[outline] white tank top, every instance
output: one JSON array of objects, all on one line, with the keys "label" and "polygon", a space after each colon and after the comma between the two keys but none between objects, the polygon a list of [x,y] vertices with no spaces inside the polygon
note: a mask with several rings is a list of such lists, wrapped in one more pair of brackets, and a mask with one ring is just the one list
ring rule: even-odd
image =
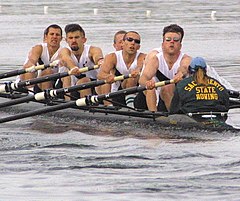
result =
[{"label": "white tank top", "polygon": [[[121,75],[128,75],[130,72],[131,71],[137,68],[138,61],[138,57],[140,53],[138,50],[137,53],[133,62],[130,66],[129,69],[126,65],[123,58],[122,50],[120,50],[115,52],[114,52],[116,56],[117,60],[116,69]],[[121,83],[121,81],[118,81],[114,83],[111,86],[111,92],[113,92],[117,91]]]},{"label": "white tank top", "polygon": [[[88,67],[93,67],[95,64],[90,60],[89,55],[89,50],[91,46],[89,45],[84,45],[84,49],[80,58],[78,62],[78,60],[74,54],[72,53],[71,52],[71,56],[73,60],[77,67],[78,66],[79,68]],[[96,70],[93,70],[89,71],[85,73],[82,74],[84,74],[88,77],[93,79],[97,79],[97,72]]]},{"label": "white tank top", "polygon": [[120,73],[124,75],[128,75],[129,74],[131,70],[133,70],[137,67],[137,63],[138,57],[140,53],[141,52],[137,51],[135,58],[133,62],[130,66],[129,69],[126,65],[123,58],[122,50],[118,51],[116,51],[115,54],[117,58],[117,61],[116,68]]},{"label": "white tank top", "polygon": [[44,64],[48,64],[56,60],[57,60],[58,55],[61,48],[61,47],[57,50],[51,58],[50,59],[50,55],[47,47],[47,43],[43,43],[41,44],[43,49],[41,56],[42,57],[40,57]]},{"label": "white tank top", "polygon": [[[183,53],[180,54],[177,60],[174,64],[171,70],[167,70],[168,68],[168,67],[164,58],[163,59],[163,54],[161,48],[155,48],[154,50],[158,51],[159,52],[157,55],[159,62],[159,68],[158,68],[160,72],[170,79],[174,78],[173,77],[177,72],[177,70],[180,65],[180,63],[184,55]],[[226,80],[222,77],[218,75],[218,74],[214,68],[208,65],[207,66],[207,75],[216,79],[227,88],[230,89],[234,90],[234,87]],[[157,81],[159,81],[158,78]]]},{"label": "white tank top", "polygon": [[[53,62],[53,61],[57,60],[58,56],[59,53],[62,47],[60,46],[58,50],[54,53],[54,54],[50,59],[50,55],[47,47],[47,43],[40,43],[42,44],[38,44],[42,46],[42,52],[40,58],[44,65],[46,65]],[[58,71],[58,67],[54,67],[56,68],[51,68],[53,69],[53,73],[57,73]],[[37,77],[41,76],[40,75],[42,70],[38,70],[37,73]],[[20,76],[17,76],[16,81],[19,82],[20,80]],[[27,57],[24,63],[24,65],[27,63],[28,59],[28,57]],[[40,65],[38,62],[37,65]]]},{"label": "white tank top", "polygon": [[[181,61],[184,55],[185,54],[181,52],[177,60],[173,65],[171,69],[172,70],[169,70],[169,66],[167,65],[166,61],[163,56],[162,48],[155,48],[154,50],[158,52],[157,56],[159,63],[158,71],[164,75],[166,77],[170,79],[172,79],[177,72],[178,67],[179,69],[180,63]],[[155,91],[156,92],[157,100],[157,104],[158,106],[159,99],[161,88],[162,87],[158,87]],[[156,82],[159,82],[159,79],[155,76],[154,78]]]},{"label": "white tank top", "polygon": [[171,69],[169,67],[165,59],[164,60],[163,52],[161,51],[155,56],[157,56],[159,63],[159,65],[158,70],[165,76],[170,79],[172,79],[177,72],[178,69],[180,65],[180,63],[184,55],[185,54],[181,52],[177,60],[173,65]]},{"label": "white tank top", "polygon": [[[40,59],[41,59],[44,64],[48,64],[53,62],[53,61],[57,60],[59,53],[61,49],[61,47],[57,50],[51,58],[50,59],[50,55],[47,47],[47,43],[43,43],[41,44],[43,49],[42,52]],[[58,71],[58,67],[54,68],[53,69],[53,73],[57,73]],[[40,72],[39,70],[38,72]]]}]

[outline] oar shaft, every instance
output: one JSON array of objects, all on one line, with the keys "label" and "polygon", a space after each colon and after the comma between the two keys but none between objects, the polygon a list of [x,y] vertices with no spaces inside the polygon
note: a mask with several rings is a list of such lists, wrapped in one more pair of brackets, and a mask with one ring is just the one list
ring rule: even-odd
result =
[{"label": "oar shaft", "polygon": [[[89,104],[98,102],[101,100],[109,99],[109,98],[117,96],[121,94],[129,94],[138,92],[146,90],[146,87],[144,86],[137,86],[139,87],[134,87],[122,90],[120,90],[116,92],[107,94],[108,95],[91,96],[84,98],[79,99],[76,101],[72,101],[58,105],[53,106],[40,109],[34,111],[26,112],[24,113],[11,116],[0,119],[0,123],[2,123],[24,118],[36,115],[38,115],[63,109],[69,108],[75,106],[84,106]],[[155,86],[158,87],[166,85],[174,82],[173,80],[169,80],[167,81],[163,81],[158,83],[157,82]]]},{"label": "oar shaft", "polygon": [[[26,97],[23,97],[5,102],[1,103],[0,104],[0,108],[6,107],[8,106],[15,105],[34,100],[39,101],[47,99],[49,97],[55,97],[59,95],[63,95],[71,92],[85,89],[102,85],[106,83],[106,80],[96,80],[98,81],[94,81],[86,83],[80,85],[76,85],[68,88],[64,88],[52,90],[46,90],[42,92],[38,93],[34,95],[30,95]],[[114,80],[118,81],[121,80],[131,77],[131,74],[127,75],[123,75],[115,77]],[[96,68],[96,67],[97,66],[93,67]],[[66,73],[67,75],[67,72]]]},{"label": "oar shaft", "polygon": [[[47,97],[55,97],[60,95],[64,95],[64,94],[76,91],[79,91],[85,89],[102,85],[106,83],[106,80],[95,80],[97,81],[93,81],[85,83],[78,85],[73,86],[66,88],[57,89],[48,91],[46,92],[42,92],[35,95],[35,99],[39,101],[40,100],[44,100],[46,96]],[[114,78],[114,81],[118,81],[126,79],[131,77],[131,74],[127,75],[124,75],[118,76]],[[49,94],[46,94],[47,93]]]},{"label": "oar shaft", "polygon": [[[64,94],[72,92],[81,90],[97,86],[104,84],[105,84],[105,80],[95,80],[97,81],[93,81],[78,85],[72,86],[67,88],[63,88],[54,90],[50,90],[52,91],[51,95],[52,97],[52,95],[54,96],[53,97],[55,96]],[[56,91],[55,92],[55,93],[52,92]],[[56,94],[54,95],[53,94]]]},{"label": "oar shaft", "polygon": [[58,73],[54,74],[41,77],[26,81],[21,81],[23,82],[15,83],[17,84],[17,88],[21,88],[27,86],[38,84],[44,82],[50,81],[58,79],[65,77],[69,75],[68,72],[64,72],[62,73]]},{"label": "oar shaft", "polygon": [[[99,95],[97,96],[98,102],[101,101],[105,100],[106,99],[113,98],[117,96],[122,94],[126,95],[135,93],[144,91],[145,89],[146,91],[146,87],[144,86],[135,86],[137,87],[133,87],[121,90],[107,94]],[[173,80],[166,80],[168,81],[163,81],[155,83],[155,88],[163,86],[169,84],[174,83]]]},{"label": "oar shaft", "polygon": [[232,98],[236,98],[240,99],[240,92],[239,91],[229,90],[228,89],[229,96]]},{"label": "oar shaft", "polygon": [[[118,96],[122,94],[126,95],[135,93],[143,91],[147,89],[145,86],[135,86],[137,87],[133,87],[121,90],[107,94],[99,95],[96,96],[96,95],[83,98],[77,100],[76,103],[77,106],[81,106],[90,105],[96,103],[98,103],[104,100],[113,98]],[[167,81],[163,81],[155,83],[155,88],[163,86],[174,83],[174,80],[165,80]]]},{"label": "oar shaft", "polygon": [[25,69],[18,69],[20,70],[16,70],[4,73],[0,74],[0,79],[6,78],[18,75],[26,73]]},{"label": "oar shaft", "polygon": [[[53,80],[56,80],[64,77],[69,76],[69,72],[65,72],[61,73],[57,73],[49,75],[43,76],[41,77],[28,80],[26,80],[18,82],[12,82],[6,83],[0,86],[0,92],[10,92],[18,89],[21,88],[28,86],[37,84]],[[80,73],[82,73],[99,68],[99,67],[100,66],[96,65],[92,67],[86,67],[79,69]]]},{"label": "oar shaft", "polygon": [[59,61],[57,60],[49,64],[43,65],[34,66],[27,68],[23,69],[15,70],[0,74],[0,79],[6,78],[22,74],[29,72],[34,72],[38,70],[42,70],[47,68],[49,67],[53,67],[57,65]]},{"label": "oar shaft", "polygon": [[27,80],[19,82],[14,82],[4,83],[4,85],[1,85],[0,88],[0,92],[10,92],[18,89],[21,88],[32,85],[38,84],[40,83],[49,81],[59,79],[65,77],[69,75],[68,72],[64,72],[62,73],[58,73],[41,77],[32,79],[31,80]]},{"label": "oar shaft", "polygon": [[42,108],[34,111],[25,112],[25,113],[18,114],[11,116],[10,116],[3,118],[0,119],[0,123],[3,123],[12,121],[29,117],[37,115],[45,114],[46,113],[55,111],[72,107],[76,104],[75,101],[70,101],[70,102],[62,104],[49,107]]},{"label": "oar shaft", "polygon": [[6,102],[0,103],[0,108],[1,108],[5,107],[19,104],[27,102],[32,101],[35,99],[34,95],[28,95],[28,96],[15,99],[10,100]]}]

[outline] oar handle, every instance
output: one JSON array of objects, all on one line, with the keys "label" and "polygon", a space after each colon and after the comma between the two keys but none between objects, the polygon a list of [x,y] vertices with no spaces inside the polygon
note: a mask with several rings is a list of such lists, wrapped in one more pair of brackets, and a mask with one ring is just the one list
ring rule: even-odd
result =
[{"label": "oar handle", "polygon": [[240,99],[240,92],[239,91],[229,90],[228,91],[229,95],[231,98],[235,98]]},{"label": "oar handle", "polygon": [[[125,88],[127,89],[118,90],[118,91],[106,94],[98,95],[90,95],[86,97],[78,99],[76,102],[76,105],[79,106],[91,105],[92,104],[98,103],[101,101],[105,100],[118,96],[122,94],[126,95],[135,93],[143,91],[147,89],[146,86],[134,86],[136,87]],[[156,83],[155,84],[155,88],[164,86],[166,85],[175,83],[176,82],[172,79],[170,80],[161,81]],[[127,75],[130,76],[132,75]]]},{"label": "oar handle", "polygon": [[55,67],[59,64],[59,60],[54,60],[56,61],[51,62],[53,63],[41,65],[36,66],[32,66],[28,68],[25,69],[26,73],[30,72],[34,72],[38,70],[42,70],[47,68],[50,67]]},{"label": "oar handle", "polygon": [[176,83],[175,82],[172,78],[171,80],[160,81],[160,82],[155,83],[155,88],[164,86],[164,85]]},{"label": "oar handle", "polygon": [[93,70],[97,69],[101,66],[97,65],[95,65],[91,67],[84,67],[79,69],[79,72],[82,73]]},{"label": "oar handle", "polygon": [[129,75],[122,75],[114,77],[114,82],[119,81],[121,81],[125,79],[133,77],[130,75],[132,74],[127,74]]},{"label": "oar handle", "polygon": [[[68,76],[71,73],[67,72],[62,72],[64,73],[57,73],[40,77],[28,80],[26,80],[18,82],[5,83],[2,85],[0,85],[0,92],[11,92],[12,90],[16,90],[20,88],[28,86],[33,85],[40,83],[58,79]],[[29,68],[26,69],[30,72],[31,72],[37,69],[39,70],[47,67],[48,66],[54,66],[59,62],[57,61],[47,65],[33,66]],[[99,68],[99,66],[97,65],[92,66],[94,67],[85,67],[80,69],[80,73],[86,72],[92,70]]]},{"label": "oar handle", "polygon": [[[75,91],[77,91],[85,89],[102,85],[108,82],[105,80],[94,80],[96,81],[92,81],[78,85],[72,86],[67,88],[63,88],[50,90],[46,90],[46,91],[35,94],[35,100],[39,101],[42,100],[46,99],[46,97],[55,97],[59,95],[61,95]],[[114,81],[120,81],[131,77],[131,74],[127,74],[129,75],[122,75],[114,77]],[[96,69],[96,66],[95,67]]]},{"label": "oar handle", "polygon": [[58,65],[59,61],[60,60],[57,60],[49,64],[45,65],[32,66],[28,68],[24,69],[22,69],[11,71],[4,73],[0,74],[0,79],[6,78],[14,76],[19,75],[30,72],[36,72],[34,71],[45,69],[49,67],[54,67]]}]

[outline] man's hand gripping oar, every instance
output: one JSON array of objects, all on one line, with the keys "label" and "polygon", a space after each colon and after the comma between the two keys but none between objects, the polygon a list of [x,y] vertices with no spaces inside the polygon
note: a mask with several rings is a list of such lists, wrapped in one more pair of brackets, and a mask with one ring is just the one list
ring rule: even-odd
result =
[{"label": "man's hand gripping oar", "polygon": [[58,65],[59,61],[60,60],[56,60],[51,63],[46,65],[44,65],[32,66],[28,68],[16,70],[11,71],[0,74],[0,79],[6,78],[14,76],[19,75],[30,72],[34,72],[38,70],[42,70],[50,67],[56,67]]},{"label": "man's hand gripping oar", "polygon": [[[0,119],[0,123],[2,123],[24,118],[37,115],[60,110],[73,107],[76,106],[84,106],[93,104],[98,103],[103,100],[104,100],[118,96],[121,94],[125,94],[125,95],[133,93],[135,93],[146,90],[146,86],[136,86],[138,87],[133,87],[117,91],[117,92],[110,93],[108,94],[95,96],[95,95],[79,99],[75,101],[70,101],[66,103],[63,103],[59,105],[50,106],[37,110],[11,116]],[[174,83],[174,80],[165,80],[167,81],[163,81],[155,83],[155,88],[159,87]]]},{"label": "man's hand gripping oar", "polygon": [[[36,100],[37,101],[41,101],[55,97],[59,95],[64,95],[64,94],[85,89],[102,85],[108,82],[105,80],[98,80],[96,81],[88,82],[83,84],[72,86],[73,87],[64,88],[49,90],[45,90],[42,92],[38,93],[34,95],[30,95],[16,99],[1,103],[0,104],[0,108],[10,106],[19,104],[27,102]],[[125,76],[123,75],[115,77],[114,76],[114,81],[120,81],[131,77],[131,74]],[[87,70],[87,68],[84,69]]]},{"label": "man's hand gripping oar", "polygon": [[[109,99],[121,95],[119,94],[123,94],[126,95],[135,93],[147,90],[147,87],[145,86],[135,86],[137,87],[133,87],[117,91],[112,93],[100,95],[93,95],[83,98],[77,100],[76,103],[77,106],[83,106],[90,105],[101,102],[101,101]],[[154,84],[154,88],[161,87],[166,85],[175,83],[176,82],[172,79],[173,80],[169,80],[158,82]]]},{"label": "man's hand gripping oar", "polygon": [[[11,92],[18,89],[28,86],[38,84],[44,82],[45,82],[62,78],[68,76],[72,74],[72,71],[67,71],[69,72],[58,73],[41,77],[32,79],[31,80],[27,80],[19,82],[11,82],[5,83],[2,85],[0,85],[0,93],[5,92]],[[79,68],[78,70],[78,74],[81,73],[83,73],[91,70],[98,69],[99,67],[99,65],[94,65],[93,67],[89,67]]]}]

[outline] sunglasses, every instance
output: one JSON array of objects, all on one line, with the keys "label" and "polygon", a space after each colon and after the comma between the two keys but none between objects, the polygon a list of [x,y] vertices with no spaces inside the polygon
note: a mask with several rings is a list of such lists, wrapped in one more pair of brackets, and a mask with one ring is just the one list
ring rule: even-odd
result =
[{"label": "sunglasses", "polygon": [[135,39],[130,37],[128,37],[124,39],[130,42],[134,41],[136,44],[140,44],[140,40],[139,39]]},{"label": "sunglasses", "polygon": [[179,42],[181,39],[182,38],[176,37],[171,38],[173,37],[167,37],[166,36],[165,41],[170,42],[173,40],[175,42]]}]

